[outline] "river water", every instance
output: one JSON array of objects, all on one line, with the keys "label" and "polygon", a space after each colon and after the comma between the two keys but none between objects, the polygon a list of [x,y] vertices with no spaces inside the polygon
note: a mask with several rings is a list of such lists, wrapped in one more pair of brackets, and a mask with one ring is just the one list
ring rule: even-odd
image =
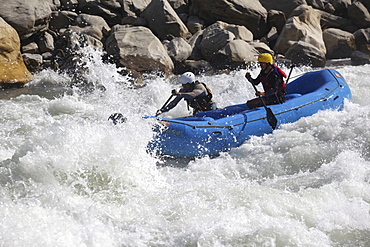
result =
[{"label": "river water", "polygon": [[[352,91],[352,102],[346,102],[343,111],[323,111],[294,123],[284,125],[272,134],[252,138],[239,147],[214,158],[205,157],[196,159],[163,159],[151,156],[146,151],[146,145],[152,136],[153,119],[142,119],[143,115],[153,115],[170,96],[171,89],[180,87],[176,77],[166,78],[152,75],[138,89],[112,65],[102,63],[99,53],[85,51],[83,61],[88,69],[88,88],[71,83],[71,76],[46,69],[36,74],[34,80],[22,89],[0,90],[0,246],[216,246],[370,246],[370,66],[343,66],[335,68],[344,76]],[[244,77],[246,69],[222,74],[196,76],[211,88],[219,107],[245,102],[254,95],[254,90]],[[175,109],[163,115],[167,117],[185,116],[190,113],[182,101]],[[119,112],[127,117],[126,123],[115,125],[107,120],[110,114]],[[315,69],[308,67],[293,69],[291,79]],[[257,75],[259,69],[252,69],[252,76]]]}]

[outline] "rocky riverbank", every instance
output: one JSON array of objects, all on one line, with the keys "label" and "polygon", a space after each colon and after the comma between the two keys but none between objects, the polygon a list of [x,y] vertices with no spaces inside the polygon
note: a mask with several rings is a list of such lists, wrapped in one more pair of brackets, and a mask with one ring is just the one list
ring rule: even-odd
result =
[{"label": "rocky riverbank", "polygon": [[299,65],[308,65],[316,67],[324,67],[329,60],[347,58],[353,66],[370,63],[370,0],[355,1],[351,0],[246,0],[242,1],[232,0],[28,0],[17,0],[9,1],[1,0],[0,15],[0,85],[22,85],[31,79],[31,73],[47,68],[75,73],[88,73],[78,61],[81,55],[77,52],[81,45],[88,46],[101,51],[105,60],[123,68],[121,73],[126,73],[139,80],[142,74],[155,71],[165,74],[178,74],[189,70],[197,73],[244,67],[255,60],[257,53],[270,52],[277,58]]}]

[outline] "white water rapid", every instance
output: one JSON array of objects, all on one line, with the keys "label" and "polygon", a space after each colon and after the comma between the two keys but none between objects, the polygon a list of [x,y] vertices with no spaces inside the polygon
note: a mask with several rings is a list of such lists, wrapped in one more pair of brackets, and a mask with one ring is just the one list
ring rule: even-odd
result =
[{"label": "white water rapid", "polygon": [[[293,246],[370,246],[370,65],[335,67],[344,77],[352,90],[353,100],[346,103],[343,111],[325,111],[283,126],[272,134],[252,138],[240,147],[214,158],[164,160],[146,154],[146,145],[152,136],[151,126],[154,120],[142,119],[142,115],[154,115],[170,95],[171,89],[180,88],[176,78],[151,77],[141,88],[134,88],[127,78],[120,75],[115,67],[102,62],[99,53],[85,51],[85,61],[89,70],[88,79],[93,90],[71,85],[69,76],[45,69],[35,75],[35,80],[24,88],[0,90],[0,246],[48,246],[52,247],[63,246],[118,246]],[[245,102],[254,95],[254,90],[244,77],[245,70],[222,74],[197,76],[198,80],[205,82],[212,90],[219,107]],[[189,114],[184,102],[163,116],[169,117],[182,116]],[[120,112],[128,118],[126,123],[114,125],[106,119],[114,112]],[[291,80],[314,68],[294,68]],[[256,68],[252,73],[253,78],[258,72]],[[290,69],[282,67],[288,73]]]}]

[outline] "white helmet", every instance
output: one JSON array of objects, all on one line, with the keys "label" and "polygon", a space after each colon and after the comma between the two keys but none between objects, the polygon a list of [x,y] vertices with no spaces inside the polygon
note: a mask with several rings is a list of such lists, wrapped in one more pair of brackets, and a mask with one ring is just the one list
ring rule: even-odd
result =
[{"label": "white helmet", "polygon": [[195,75],[191,72],[187,72],[183,73],[180,77],[180,83],[183,84],[193,83],[195,80]]}]

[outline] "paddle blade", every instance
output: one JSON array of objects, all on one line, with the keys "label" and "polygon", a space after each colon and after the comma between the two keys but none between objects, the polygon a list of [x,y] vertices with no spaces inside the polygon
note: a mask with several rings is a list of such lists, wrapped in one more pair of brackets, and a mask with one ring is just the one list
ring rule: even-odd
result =
[{"label": "paddle blade", "polygon": [[278,121],[270,108],[266,108],[267,116],[267,120],[269,124],[273,130],[276,129],[277,123]]},{"label": "paddle blade", "polygon": [[127,118],[125,117],[120,113],[113,113],[113,115],[112,113],[108,119],[109,120],[113,122],[114,124],[115,125],[119,123],[123,123],[127,121]]}]

